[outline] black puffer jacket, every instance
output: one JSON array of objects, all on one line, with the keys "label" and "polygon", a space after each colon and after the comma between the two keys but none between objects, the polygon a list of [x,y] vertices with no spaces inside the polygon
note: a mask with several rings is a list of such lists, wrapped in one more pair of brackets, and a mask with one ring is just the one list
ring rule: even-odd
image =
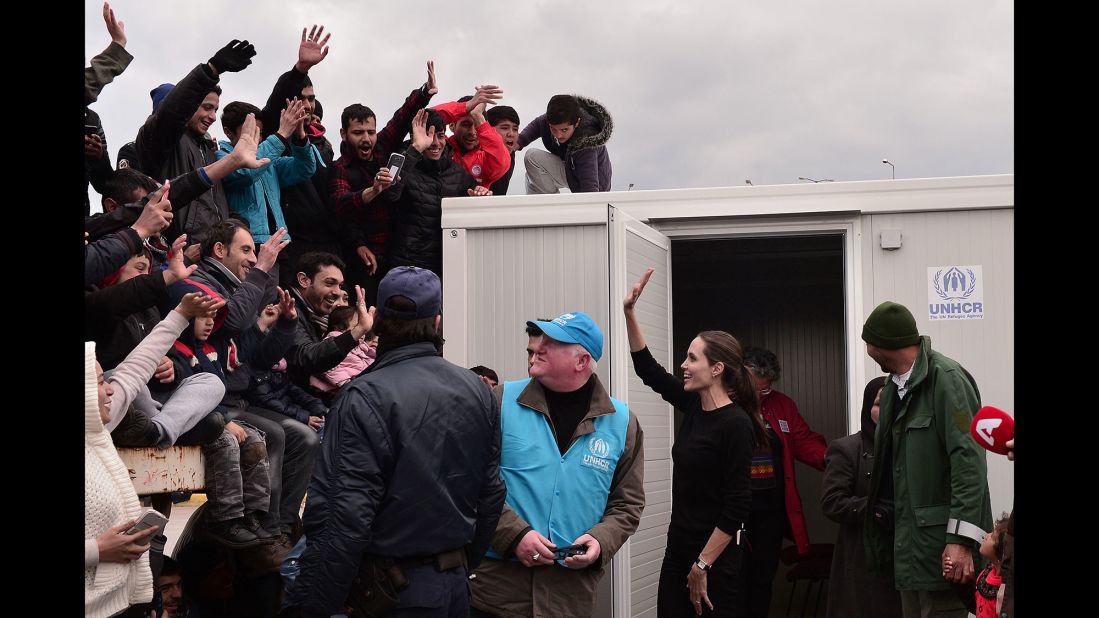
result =
[{"label": "black puffer jacket", "polygon": [[459,164],[454,161],[448,143],[439,161],[431,161],[410,146],[405,150],[406,162],[400,174],[401,180],[382,193],[381,198],[395,203],[393,226],[388,246],[389,267],[408,265],[429,269],[442,278],[442,247],[441,206],[442,198],[468,196],[467,191],[477,185],[477,181]]},{"label": "black puffer jacket", "polygon": [[471,573],[481,561],[498,522],[506,493],[499,471],[500,420],[491,393],[475,374],[440,357],[432,343],[415,343],[385,351],[366,372],[348,383],[327,416],[322,454],[316,462],[303,522],[309,543],[300,560],[301,572],[287,594],[287,605],[302,608],[304,615],[329,615],[341,609],[363,554],[399,558],[429,556],[465,547]]}]

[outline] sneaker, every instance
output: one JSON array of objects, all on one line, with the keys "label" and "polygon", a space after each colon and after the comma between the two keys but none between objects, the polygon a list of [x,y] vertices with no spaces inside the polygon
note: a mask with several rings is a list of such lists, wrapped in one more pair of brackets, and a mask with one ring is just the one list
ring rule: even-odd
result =
[{"label": "sneaker", "polygon": [[264,527],[261,523],[259,518],[255,512],[248,512],[243,517],[243,526],[257,537],[265,542],[273,542],[279,537],[278,533],[272,532]]},{"label": "sneaker", "polygon": [[245,527],[243,518],[235,518],[210,524],[206,531],[207,536],[219,544],[236,549],[242,549],[265,543]]}]

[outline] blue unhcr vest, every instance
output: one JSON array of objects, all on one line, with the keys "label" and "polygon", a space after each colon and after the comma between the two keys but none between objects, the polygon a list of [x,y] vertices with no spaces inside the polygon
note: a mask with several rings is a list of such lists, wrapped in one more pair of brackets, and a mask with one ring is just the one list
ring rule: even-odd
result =
[{"label": "blue unhcr vest", "polygon": [[[559,547],[568,545],[599,522],[605,510],[615,469],[624,450],[629,418],[628,407],[624,403],[611,398],[616,412],[593,419],[595,432],[579,437],[562,456],[548,420],[541,412],[518,404],[517,399],[530,382],[530,378],[504,383],[501,410],[501,448],[500,471],[507,488],[506,503],[535,530]],[[491,559],[501,557],[491,548],[487,554]]]}]

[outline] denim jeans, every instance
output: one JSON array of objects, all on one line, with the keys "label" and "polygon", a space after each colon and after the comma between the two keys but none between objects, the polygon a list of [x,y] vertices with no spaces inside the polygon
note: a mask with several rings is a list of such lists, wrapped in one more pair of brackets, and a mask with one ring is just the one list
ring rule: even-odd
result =
[{"label": "denim jeans", "polygon": [[[280,413],[260,407],[248,406],[247,412],[278,426],[285,437],[285,448],[281,466],[281,492],[277,497],[272,490],[272,503],[277,502],[277,507],[272,506],[272,513],[277,508],[279,520],[283,532],[289,533],[297,520],[312,474],[314,463],[320,450],[320,442],[317,432],[307,425]],[[272,475],[272,487],[276,483]]]},{"label": "denim jeans", "polygon": [[263,433],[247,423],[236,421],[244,430],[247,436],[243,443],[238,443],[237,438],[226,429],[219,438],[212,443],[202,446],[205,459],[206,490],[210,511],[207,516],[212,523],[238,518],[251,511],[268,512],[270,500],[270,483],[266,448]]}]

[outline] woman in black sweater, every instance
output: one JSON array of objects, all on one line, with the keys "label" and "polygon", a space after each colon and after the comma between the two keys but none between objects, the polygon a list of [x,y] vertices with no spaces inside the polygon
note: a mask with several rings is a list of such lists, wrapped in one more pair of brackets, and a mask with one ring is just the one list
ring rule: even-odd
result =
[{"label": "woman in black sweater", "polygon": [[665,371],[648,351],[633,309],[652,273],[650,267],[623,301],[623,307],[635,372],[644,383],[685,414],[673,446],[672,511],[658,591],[658,617],[665,618],[696,615],[740,616],[743,605],[743,586],[739,572],[745,543],[742,531],[752,503],[752,462],[755,449],[769,456],[769,446],[759,413],[758,400],[748,371],[744,366],[741,346],[734,337],[723,331],[702,331],[691,343],[682,366],[684,377],[682,381]]}]

